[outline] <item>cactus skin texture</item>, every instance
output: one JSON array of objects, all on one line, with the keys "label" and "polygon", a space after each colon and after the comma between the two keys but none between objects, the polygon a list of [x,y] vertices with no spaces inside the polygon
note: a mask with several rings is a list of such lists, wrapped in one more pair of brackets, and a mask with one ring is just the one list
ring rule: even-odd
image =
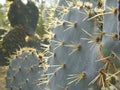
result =
[{"label": "cactus skin texture", "polygon": [[9,66],[9,68],[7,72],[6,83],[6,88],[9,90],[9,89],[12,90],[44,90],[43,87],[44,86],[37,85],[37,82],[39,78],[40,80],[42,73],[43,75],[44,71],[42,67],[41,68],[40,64],[42,61],[42,60],[39,56],[37,52],[36,53],[35,49],[27,48],[26,50],[25,48],[21,50],[22,51],[17,52],[17,56],[16,54],[14,58],[11,62]]},{"label": "cactus skin texture", "polygon": [[[39,15],[37,14],[39,14],[38,9],[35,5],[31,0],[28,0],[28,2],[29,3],[25,4],[20,0],[15,0],[11,3],[8,14],[8,18],[10,22],[12,27],[14,28],[6,32],[3,36],[4,37],[0,37],[2,41],[0,45],[1,45],[1,56],[4,58],[4,57],[8,57],[12,54],[18,50],[23,47],[33,47],[41,51],[42,51],[41,46],[40,44],[42,43],[41,39],[39,37],[35,37],[35,30],[36,28]],[[28,40],[26,40],[26,36],[27,38],[28,36],[32,39]],[[1,59],[5,61],[6,61],[6,59]]]},{"label": "cactus skin texture", "polygon": [[18,27],[18,26],[23,28],[24,29],[26,33],[30,35],[30,34],[34,34],[35,32],[36,27],[37,25],[39,14],[38,9],[32,1],[28,0],[28,2],[29,3],[25,4],[20,0],[14,0],[12,4],[11,3],[10,8],[8,14],[8,18],[10,22],[12,27]]},{"label": "cactus skin texture", "polygon": [[[117,80],[116,77],[118,78],[120,71],[119,72],[120,64],[119,58],[120,54],[118,48],[120,47],[120,43],[118,42],[117,27],[117,0],[104,0],[104,4],[105,10],[102,8],[98,8],[101,7],[101,0],[97,1],[97,2],[97,6],[93,5],[92,7],[90,3],[79,4],[83,2],[81,2],[76,6],[68,8],[68,12],[64,14],[62,18],[60,18],[58,25],[52,30],[53,34],[53,36],[50,42],[50,50],[52,57],[48,59],[49,63],[51,67],[48,70],[49,79],[48,88],[51,90],[115,90],[119,89],[116,84],[117,84],[117,81],[120,81],[120,79]],[[97,26],[100,25],[99,18],[103,18],[102,22],[104,22],[101,27]]]}]

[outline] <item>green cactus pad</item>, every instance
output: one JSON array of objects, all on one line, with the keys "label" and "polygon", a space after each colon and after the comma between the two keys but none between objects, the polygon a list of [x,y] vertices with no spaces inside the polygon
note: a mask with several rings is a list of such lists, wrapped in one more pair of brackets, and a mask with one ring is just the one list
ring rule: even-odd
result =
[{"label": "green cactus pad", "polygon": [[7,72],[6,83],[6,88],[9,89],[15,90],[19,89],[22,90],[20,89],[25,90],[42,90],[44,89],[43,86],[39,85],[36,85],[39,83],[37,82],[41,77],[43,76],[41,76],[44,72],[43,68],[40,65],[40,64],[42,61],[42,60],[34,49],[23,49],[23,50],[18,52],[17,55],[16,54],[14,58],[11,62],[9,68]]},{"label": "green cactus pad", "polygon": [[20,0],[15,0],[10,6],[10,8],[8,14],[8,18],[10,22],[12,27],[21,26],[23,29],[24,27],[25,32],[28,34],[34,34],[35,32],[36,27],[37,25],[39,13],[38,14],[38,9],[33,2],[28,0],[28,2],[29,3],[25,4]]}]

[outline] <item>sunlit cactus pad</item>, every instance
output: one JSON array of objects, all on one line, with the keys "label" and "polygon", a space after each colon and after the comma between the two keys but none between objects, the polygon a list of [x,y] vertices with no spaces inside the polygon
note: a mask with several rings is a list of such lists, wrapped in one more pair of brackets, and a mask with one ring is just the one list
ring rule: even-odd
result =
[{"label": "sunlit cactus pad", "polygon": [[40,64],[42,61],[41,57],[40,59],[39,56],[35,50],[36,49],[30,49],[26,48],[28,49],[23,49],[19,52],[17,52],[17,54],[13,59],[10,64],[9,68],[7,72],[6,83],[6,88],[10,90],[43,90],[43,87],[39,85],[36,84],[38,84],[38,80],[42,77],[41,76],[44,72],[43,68],[40,65]]}]

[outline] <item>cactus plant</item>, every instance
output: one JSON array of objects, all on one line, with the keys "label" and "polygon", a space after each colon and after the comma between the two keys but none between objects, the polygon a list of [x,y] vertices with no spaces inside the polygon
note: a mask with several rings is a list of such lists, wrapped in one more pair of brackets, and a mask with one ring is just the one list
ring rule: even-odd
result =
[{"label": "cactus plant", "polygon": [[[46,80],[41,81],[41,74],[38,75],[38,73],[36,72],[41,71],[42,70],[34,69],[37,70],[34,74],[39,76],[39,78],[36,76],[35,80],[40,81],[39,83],[47,83],[45,88],[43,89],[52,90],[119,90],[120,79],[120,53],[118,48],[120,47],[119,37],[117,27],[117,0],[84,0],[78,1],[74,2],[70,6],[65,6],[67,10],[68,11],[64,13],[62,17],[58,17],[57,22],[54,27],[50,27],[52,28],[51,32],[47,32],[51,35],[50,45],[48,45],[46,51],[50,53],[46,54],[48,55],[48,62],[45,58],[45,62],[43,66],[45,68],[47,67],[47,72],[44,68],[45,73],[44,75],[48,77]],[[31,71],[32,72],[34,64],[29,61],[33,61],[37,60],[36,65],[38,66],[41,62],[39,64],[39,60],[35,59],[39,57],[33,52],[34,53],[32,53],[28,51],[25,51],[21,53],[17,55],[17,57],[13,60],[7,73],[8,76],[6,80],[7,80],[7,87],[8,87],[14,90],[14,88],[26,90],[30,89],[29,85],[33,84],[32,80],[30,83],[30,80],[35,79],[31,77],[31,79],[29,80],[27,76],[32,76]],[[30,88],[32,88],[32,90],[39,90],[40,88],[35,89],[36,85],[36,84]],[[27,72],[27,74],[28,75],[24,78],[19,75],[26,75]],[[23,83],[21,85],[21,79],[24,83],[24,86]],[[32,69],[28,66],[31,66],[32,64]],[[65,3],[67,2],[63,2],[63,4]],[[28,68],[30,71],[29,73]],[[12,80],[11,78],[12,75]],[[17,82],[16,84],[14,83]],[[27,71],[26,70],[27,67]]]},{"label": "cactus plant", "polygon": [[[25,39],[26,35],[24,31],[21,32],[19,29],[14,29],[12,30],[11,30],[3,37],[2,48],[6,50],[5,51],[11,54],[11,51],[13,53],[14,52],[21,47],[25,46],[25,41],[26,43]],[[9,43],[9,44],[8,45],[8,43]]]},{"label": "cactus plant", "polygon": [[[56,72],[53,72],[56,74],[51,76],[52,78],[50,82],[50,89],[53,90],[61,90],[65,89],[72,90],[77,90],[82,89],[86,90],[90,88],[90,85],[88,88],[88,84],[90,83],[91,78],[94,78],[97,74],[99,70],[101,65],[99,67],[95,61],[98,56],[96,53],[97,53],[97,44],[94,49],[90,49],[91,45],[90,44],[86,44],[86,42],[82,40],[79,39],[81,38],[86,37],[90,38],[82,31],[83,29],[92,34],[94,31],[94,24],[93,20],[89,21],[82,21],[82,20],[87,17],[83,14],[80,14],[79,11],[80,10],[76,8],[72,8],[65,16],[63,19],[63,25],[61,25],[55,28],[53,32],[55,33],[55,37],[51,40],[51,49],[55,55],[51,60],[49,60],[51,65],[58,65],[58,68],[56,68]],[[54,67],[53,70],[51,69],[48,71],[50,72],[54,70]],[[95,84],[95,87],[92,88],[96,89],[97,88]],[[57,70],[57,69],[61,69],[59,70]],[[83,10],[82,8],[81,11]],[[94,36],[93,38],[95,38]],[[95,53],[95,57],[94,55]],[[77,17],[74,17],[75,16]],[[89,66],[90,65],[92,66]],[[87,67],[88,66],[90,67]],[[75,84],[76,83],[78,84]]]},{"label": "cactus plant", "polygon": [[[44,43],[44,39],[43,41],[36,35],[31,36],[29,37],[23,30],[22,33],[19,29],[15,28],[11,30],[5,33],[5,34],[2,38],[1,44],[0,45],[1,45],[0,50],[0,54],[1,58],[0,62],[4,63],[8,63],[7,57],[8,58],[18,50],[20,50],[20,48],[27,47],[35,48],[40,51],[42,52],[43,50],[42,43]],[[0,64],[3,65],[5,64]]]},{"label": "cactus plant", "polygon": [[[38,9],[33,2],[28,0],[28,2],[29,3],[25,4],[20,0],[14,0],[10,6],[8,14],[8,18],[10,22],[12,27],[14,28],[8,32],[3,38],[3,47],[7,52],[12,53],[19,49],[28,45],[25,39],[26,39],[27,35],[29,35],[29,37],[33,38],[34,42],[33,42],[34,44],[40,45],[40,41],[41,42],[39,38],[39,44],[38,44],[38,40],[36,43],[35,41],[33,35],[34,37],[36,26],[37,26],[38,16]],[[9,43],[10,43],[10,45],[6,44]],[[38,50],[38,47],[37,48]]]},{"label": "cactus plant", "polygon": [[42,66],[43,59],[40,53],[39,55],[35,50],[36,49],[28,48],[23,48],[21,51],[17,52],[17,56],[16,54],[15,56],[11,62],[9,68],[7,72],[6,83],[6,87],[7,89],[18,90],[16,89],[22,90],[20,89],[25,90],[42,90],[45,88],[42,86],[36,84],[38,84],[38,80],[42,77],[42,75],[44,72],[44,68]]},{"label": "cactus plant", "polygon": [[95,5],[89,2],[85,2],[79,1],[80,2],[76,5],[69,8],[67,13],[61,18],[58,21],[59,25],[58,25],[52,30],[53,32],[53,36],[50,42],[50,52],[52,56],[48,60],[49,63],[51,67],[48,70],[49,79],[48,82],[48,88],[51,90],[81,90],[79,89],[86,90],[115,90],[120,89],[115,86],[115,85],[117,81],[116,77],[118,77],[120,72],[119,70],[120,66],[119,58],[120,54],[118,49],[120,44],[118,40],[117,29],[117,0],[104,0],[104,4],[102,4],[102,0],[95,0],[97,5]]},{"label": "cactus plant", "polygon": [[[21,31],[17,28],[15,28],[13,29],[9,31],[7,31],[9,32],[5,34],[7,35],[3,35],[5,36],[1,39],[3,39],[2,42],[2,47],[4,50],[6,52],[10,54],[14,54],[13,53],[17,51],[15,50],[18,50],[23,47],[28,47],[26,46],[31,47],[33,47],[37,49],[42,51],[41,44],[42,42],[40,38],[38,37],[36,37],[36,35],[29,36],[23,31]],[[30,40],[27,39],[31,38],[30,39]]]},{"label": "cactus plant", "polygon": [[[10,22],[12,27],[14,28],[6,32],[3,36],[2,38],[1,36],[1,56],[5,57],[9,57],[12,54],[17,50],[18,50],[23,47],[33,47],[41,51],[44,50],[41,47],[42,40],[38,37],[36,37],[35,33],[36,25],[37,27],[38,15],[38,9],[33,2],[28,0],[28,2],[29,3],[25,4],[20,0],[14,0],[10,6],[8,14],[8,18]],[[27,36],[28,38],[29,36],[30,40],[26,39]],[[3,58],[2,60],[4,60]]]},{"label": "cactus plant", "polygon": [[18,26],[22,28],[23,31],[24,29],[26,33],[29,34],[34,34],[35,32],[35,31],[37,24],[39,14],[38,9],[32,1],[28,0],[28,2],[29,3],[25,4],[20,0],[14,0],[12,4],[11,3],[10,8],[8,14],[8,18],[10,22],[12,27],[18,27]]}]

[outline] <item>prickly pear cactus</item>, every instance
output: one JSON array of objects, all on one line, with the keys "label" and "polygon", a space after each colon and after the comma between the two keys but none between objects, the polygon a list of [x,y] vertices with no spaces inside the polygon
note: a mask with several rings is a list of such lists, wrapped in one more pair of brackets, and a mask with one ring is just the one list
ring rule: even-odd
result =
[{"label": "prickly pear cactus", "polygon": [[[24,47],[26,45],[25,41],[26,43],[25,38],[27,36],[24,31],[20,31],[19,29],[14,29],[12,30],[11,30],[7,33],[6,34],[3,38],[2,46],[3,50],[4,48],[6,53],[7,52],[10,54],[14,52],[20,48],[20,47]],[[9,44],[8,45],[8,43],[9,43]]]},{"label": "prickly pear cactus", "polygon": [[63,17],[59,20],[58,21],[58,25],[51,31],[53,32],[51,41],[50,42],[50,50],[51,56],[48,60],[49,63],[51,67],[48,70],[49,79],[48,82],[48,88],[51,90],[115,90],[119,89],[116,85],[117,81],[120,81],[119,79],[117,79],[120,72],[119,70],[120,66],[119,55],[120,53],[118,49],[120,44],[118,40],[117,29],[117,0],[103,0],[105,1],[101,0],[96,0],[96,5],[90,2],[86,2],[78,1],[77,4],[67,9],[69,11],[66,13],[64,13]]},{"label": "prickly pear cactus", "polygon": [[[20,50],[20,48],[27,47],[35,48],[36,49],[42,52],[43,50],[42,46],[40,45],[43,43],[45,43],[40,39],[42,38],[37,37],[39,36],[35,34],[35,35],[28,36],[24,31],[21,31],[17,28],[15,28],[7,32],[3,35],[1,36],[0,47],[0,54],[1,58],[0,62],[3,63],[9,62],[7,61],[7,57],[8,58],[18,50]],[[4,65],[5,64],[0,64],[0,65]]]},{"label": "prickly pear cactus", "polygon": [[29,36],[23,31],[21,31],[17,28],[15,28],[13,29],[9,31],[8,30],[8,34],[7,32],[2,39],[2,47],[4,50],[4,52],[6,52],[10,54],[12,54],[21,48],[26,47],[32,47],[37,49],[41,51],[43,50],[41,47],[42,40],[36,35],[33,35]]},{"label": "prickly pear cactus", "polygon": [[9,68],[7,72],[6,83],[6,88],[12,90],[44,90],[43,84],[41,87],[41,85],[37,85],[39,80],[42,76],[42,75],[44,72],[44,67],[43,69],[42,64],[43,60],[41,54],[36,54],[38,53],[34,50],[36,49],[23,48],[25,49],[20,50],[22,51],[17,52],[17,56],[16,54],[15,56],[11,62],[9,66]]},{"label": "prickly pear cactus", "polygon": [[8,14],[8,18],[10,22],[12,27],[20,27],[24,29],[27,34],[34,34],[35,32],[36,27],[37,25],[39,14],[38,9],[35,5],[31,0],[28,0],[27,4],[25,4],[20,0],[14,0],[12,4],[11,3],[10,8]]},{"label": "prickly pear cactus", "polygon": [[[112,1],[106,0],[104,2],[105,6],[105,10],[106,14],[104,14],[103,27],[103,32],[101,33],[104,33],[101,44],[100,50],[101,52],[102,62],[106,63],[105,64],[104,68],[106,69],[105,74],[107,75],[111,75],[108,77],[106,77],[106,81],[111,78],[114,78],[116,82],[115,84],[116,88],[115,90],[120,89],[120,70],[119,72],[120,65],[120,61],[118,60],[120,60],[119,56],[120,58],[120,54],[119,47],[120,49],[119,34],[119,29],[117,25],[118,25],[117,22],[118,24],[117,19],[118,19],[117,15],[118,11],[117,6],[118,3],[117,0]],[[106,85],[109,83],[105,83]]]},{"label": "prickly pear cactus", "polygon": [[[36,49],[42,50],[40,47],[39,49],[41,41],[40,38],[37,38],[37,41],[35,37],[34,39],[35,34],[35,30],[36,28],[39,14],[38,9],[34,2],[33,2],[30,0],[28,0],[26,4],[21,0],[14,0],[10,6],[8,14],[8,18],[10,22],[12,27],[14,27],[14,29],[9,31],[8,34],[5,35],[3,39],[3,48],[4,48],[9,52],[11,53],[15,52],[16,48],[18,50],[21,48],[26,46],[31,47],[38,48]],[[28,37],[28,36],[32,39],[30,40],[26,41],[26,37]],[[10,43],[10,45],[6,44],[9,43]]]},{"label": "prickly pear cactus", "polygon": [[[103,52],[105,55],[109,55],[113,49],[116,43],[117,40],[118,42],[118,36],[117,32],[118,34],[117,29],[117,0],[112,1],[106,0],[105,3],[105,9],[106,13],[111,13],[109,14],[105,14],[104,17],[104,22],[102,23],[104,23],[103,27],[104,33],[107,35],[104,35],[102,41],[102,45],[105,47],[102,48]],[[112,21],[109,23],[107,22]]]},{"label": "prickly pear cactus", "polygon": [[[1,56],[2,56],[1,58],[7,57],[7,58],[17,50],[21,49],[20,48],[28,46],[29,47],[33,47],[37,49],[42,50],[40,46],[41,40],[42,39],[38,38],[34,40],[35,30],[37,25],[38,17],[39,15],[37,6],[30,0],[28,0],[27,4],[25,4],[21,1],[23,0],[16,0],[12,1],[10,6],[8,14],[8,18],[10,22],[12,27],[14,28],[8,31],[3,35],[2,34],[2,38],[0,35],[1,40],[0,44],[1,50]],[[33,39],[29,41],[26,41],[26,37],[28,36]],[[7,61],[3,59],[1,59],[4,61]]]}]

